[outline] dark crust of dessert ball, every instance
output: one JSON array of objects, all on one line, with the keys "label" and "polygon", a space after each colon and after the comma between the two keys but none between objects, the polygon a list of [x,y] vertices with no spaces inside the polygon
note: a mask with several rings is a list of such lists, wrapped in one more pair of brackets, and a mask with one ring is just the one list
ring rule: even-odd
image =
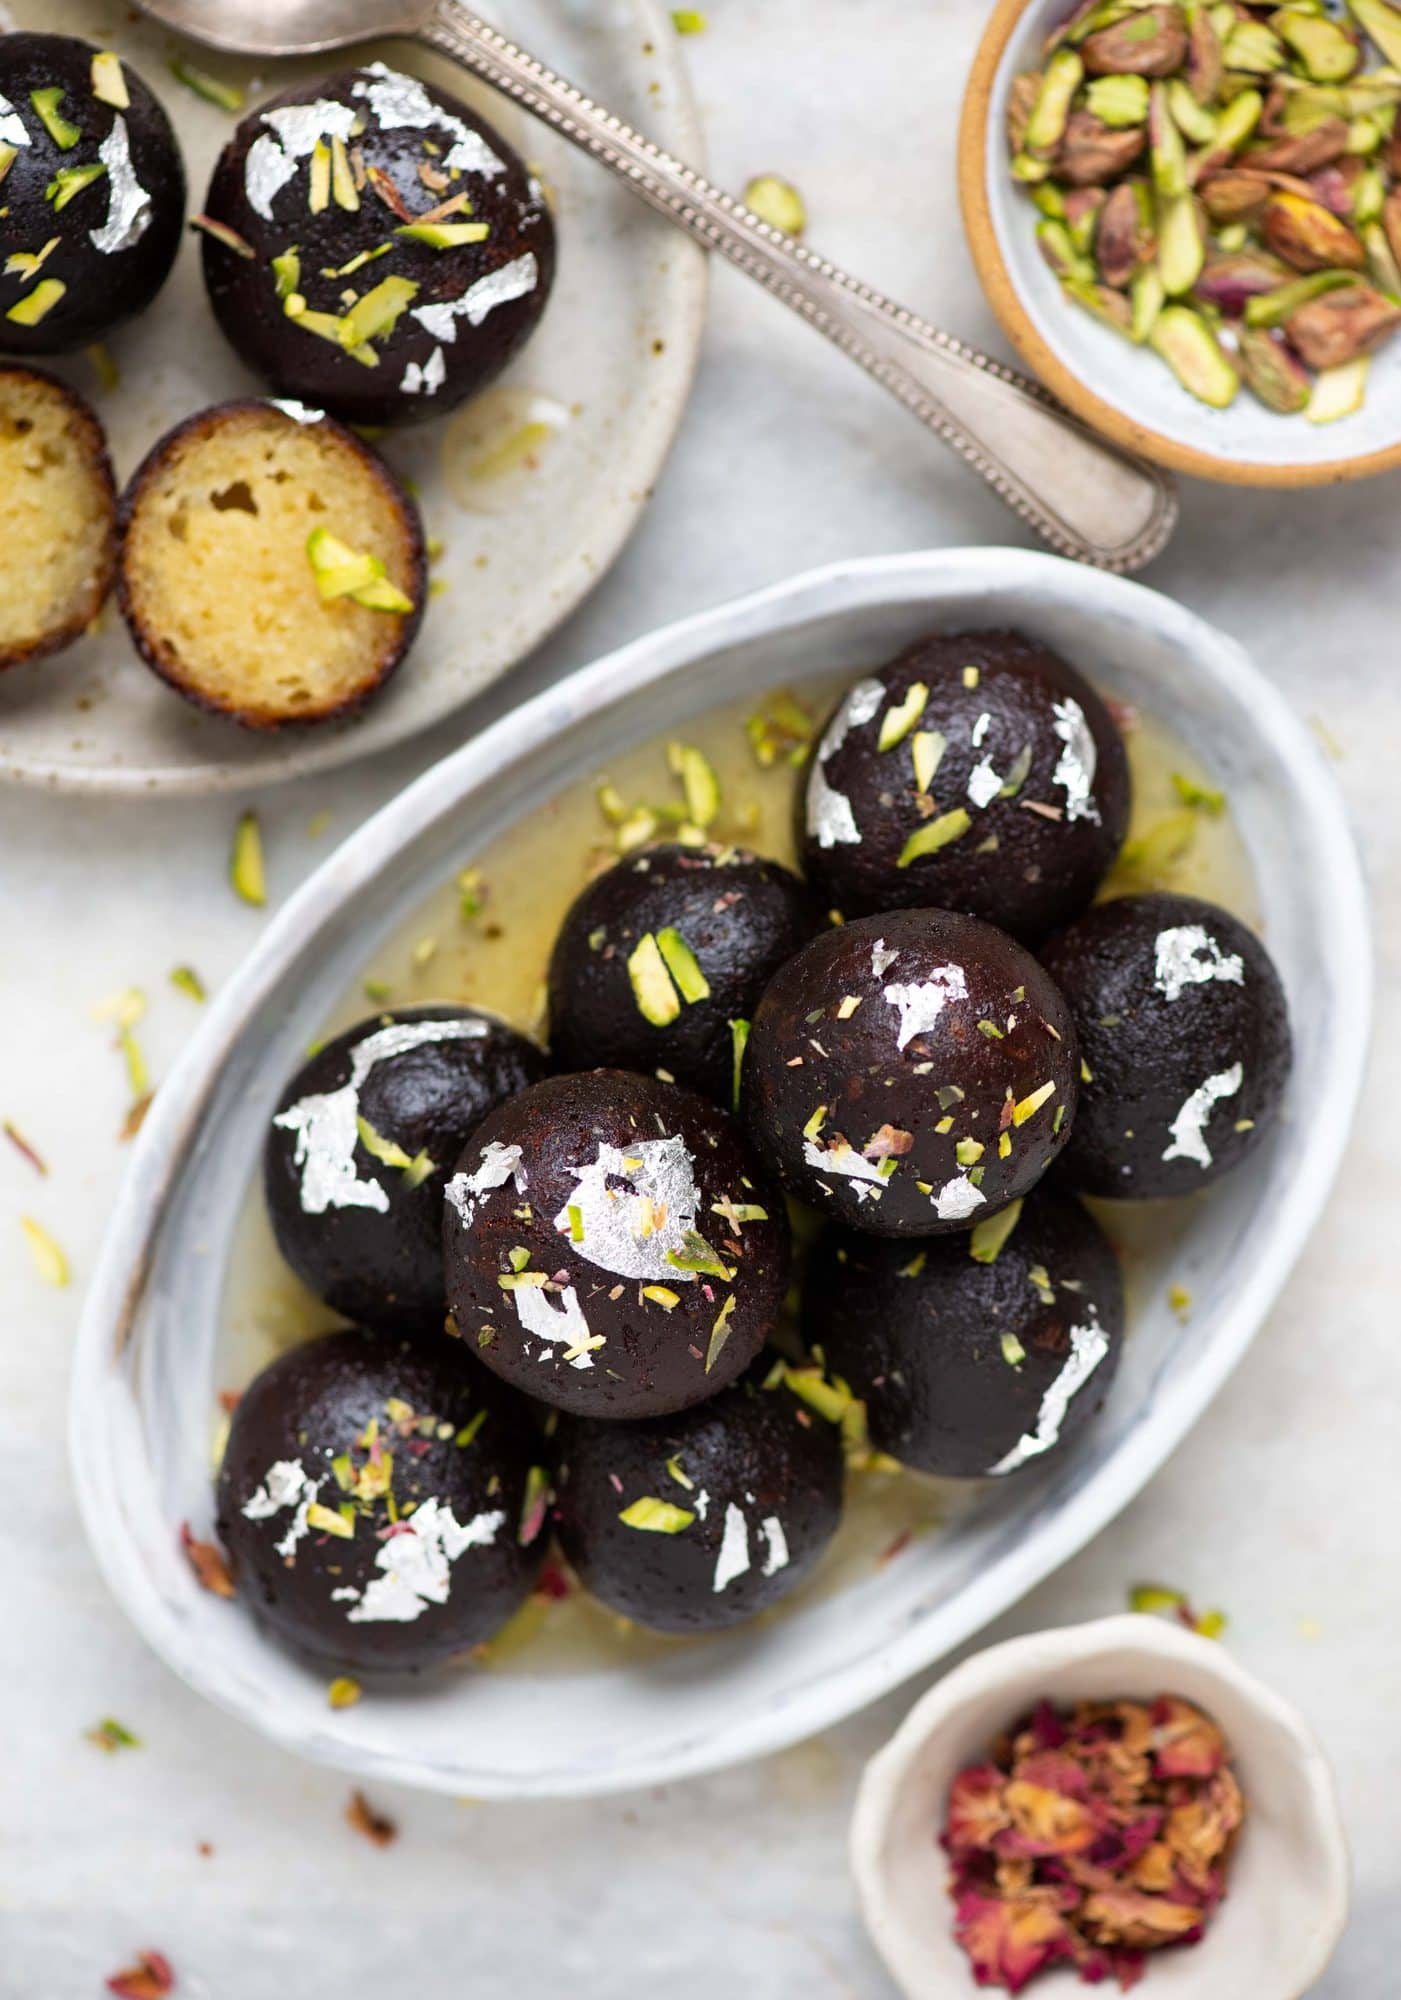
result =
[{"label": "dark crust of dessert ball", "polygon": [[785,965],[771,982],[754,1017],[743,1063],[741,1109],[756,1148],[791,1193],[856,1228],[884,1236],[921,1236],[968,1228],[1029,1191],[1065,1145],[1075,1110],[1079,1061],[1073,1020],[1057,988],[1023,948],[988,924],[948,911],[920,910],[861,920],[820,935]]},{"label": "dark crust of dessert ball", "polygon": [[[524,1406],[452,1342],[420,1342],[353,1329],[312,1341],[276,1359],[243,1393],[234,1412],[218,1481],[218,1532],[230,1556],[238,1592],[284,1640],[328,1665],[360,1672],[403,1672],[427,1667],[489,1638],[523,1602],[540,1570],[547,1542],[542,1511],[528,1504],[529,1470],[539,1456],[538,1436]],[[352,1527],[350,1535],[330,1529],[319,1508]]]},{"label": "dark crust of dessert ball", "polygon": [[[735,848],[659,845],[617,862],[583,891],[569,910],[555,944],[549,968],[550,1043],[556,1063],[566,1069],[607,1066],[666,1075],[729,1106],[734,1090],[734,1021],[748,1022],[770,977],[818,929],[818,914],[805,886],[785,867]],[[664,953],[678,939],[693,957],[707,991],[691,1000],[667,971]]]},{"label": "dark crust of dessert ball", "polygon": [[587,1589],[612,1609],[654,1630],[675,1634],[718,1630],[743,1622],[784,1598],[809,1575],[838,1527],[842,1504],[843,1456],[838,1429],[805,1409],[787,1388],[763,1389],[748,1379],[703,1405],[680,1415],[628,1425],[566,1418],[558,1433],[557,1524],[562,1548]]},{"label": "dark crust of dessert ball", "polygon": [[680,1087],[621,1071],[600,1070],[539,1083],[496,1110],[474,1134],[448,1187],[443,1236],[448,1302],[459,1335],[488,1366],[531,1396],[583,1416],[638,1419],[677,1411],[719,1393],[749,1365],[773,1329],[785,1297],[791,1248],[785,1208],[732,1121],[711,1103]]},{"label": "dark crust of dessert ball", "polygon": [[[809,774],[801,836],[805,872],[828,904],[849,918],[895,908],[937,906],[976,915],[1033,944],[1086,908],[1124,839],[1130,812],[1130,778],[1122,740],[1106,705],[1076,669],[1045,646],[1013,631],[929,636],[849,690],[826,725]],[[910,843],[936,830],[943,843],[911,858]],[[879,749],[883,728],[891,747]]]},{"label": "dark crust of dessert ball", "polygon": [[1075,1017],[1085,1069],[1076,1124],[1063,1164],[1070,1184],[1094,1195],[1142,1199],[1193,1193],[1238,1165],[1264,1137],[1281,1106],[1293,1058],[1286,999],[1275,966],[1257,937],[1223,908],[1180,895],[1147,894],[1119,898],[1098,906],[1048,945],[1042,961],[1062,988]]},{"label": "dark crust of dessert ball", "polygon": [[[252,256],[207,233],[203,242],[204,275],[216,316],[232,347],[280,393],[364,424],[412,422],[443,414],[490,383],[535,329],[548,297],[555,268],[555,229],[541,192],[518,156],[494,129],[458,99],[377,63],[286,91],[244,119],[217,162],[206,199],[206,215],[235,233]],[[329,321],[346,313],[345,291],[365,297],[388,278],[414,286],[396,320],[358,345],[342,345]],[[461,196],[467,203],[441,219],[447,228],[486,226],[483,240],[438,247],[400,232]],[[328,321],[302,324],[285,310],[289,296]]]},{"label": "dark crust of dessert ball", "polygon": [[1100,1408],[1118,1366],[1124,1330],[1124,1289],[1115,1250],[1101,1228],[1073,1197],[1045,1187],[1028,1197],[994,1261],[976,1261],[969,1238],[945,1238],[918,1246],[876,1241],[843,1228],[824,1231],[809,1263],[804,1289],[803,1338],[866,1405],[870,1440],[876,1448],[925,1473],[958,1478],[1011,1473],[1064,1448]]},{"label": "dark crust of dessert ball", "polygon": [[[92,566],[81,587],[41,629],[30,628],[20,643],[0,637],[0,670],[54,654],[81,639],[107,599],[115,575],[117,546],[117,496],[105,433],[95,413],[77,392],[45,371],[16,366],[0,367],[0,431],[16,435],[23,424],[31,437],[40,421],[38,411],[45,405],[62,411],[62,440],[65,456],[86,474],[97,514],[106,517]],[[48,518],[53,542],[72,544],[74,524]],[[0,499],[0,522],[7,516],[6,502],[16,506],[23,495],[19,490]],[[38,588],[47,581],[40,563],[33,581]]]},{"label": "dark crust of dessert ball", "polygon": [[[269,1216],[282,1254],[303,1281],[337,1312],[377,1328],[410,1331],[442,1327],[446,1315],[441,1252],[444,1188],[464,1145],[485,1116],[544,1075],[545,1058],[533,1044],[497,1019],[470,1009],[446,1005],[397,1009],[360,1022],[315,1054],[287,1085],[269,1129],[263,1163]],[[365,1143],[368,1136],[388,1158],[381,1158]]]},{"label": "dark crust of dessert ball", "polygon": [[[39,266],[0,272],[0,349],[32,357],[62,353],[100,340],[114,327],[145,309],[166,281],[179,246],[185,212],[185,174],[177,142],[164,108],[125,59],[119,72],[129,103],[121,108],[95,95],[92,63],[100,50],[84,40],[57,35],[14,31],[0,36],[0,157],[15,149],[0,187],[5,252],[41,257]],[[63,288],[34,324],[24,324],[25,302],[51,281]],[[33,101],[33,93],[62,92],[56,103],[41,95],[65,144],[60,144]]]}]

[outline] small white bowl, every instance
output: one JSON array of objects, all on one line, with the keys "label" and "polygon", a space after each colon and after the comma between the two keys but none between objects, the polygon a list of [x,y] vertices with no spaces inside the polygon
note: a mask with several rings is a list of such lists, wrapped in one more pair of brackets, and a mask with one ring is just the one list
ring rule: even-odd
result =
[{"label": "small white bowl", "polygon": [[[1016,1638],[974,1655],[930,1689],[865,1770],[853,1818],[849,1852],[865,1921],[888,1970],[908,2000],[952,2000],[975,1991],[971,1965],[955,1940],[944,1857],[937,1843],[951,1781],[961,1768],[982,1758],[995,1735],[1037,1702],[1178,1694],[1205,1710],[1225,1733],[1246,1802],[1246,1822],[1233,1860],[1228,1893],[1199,1946],[1151,1954],[1145,1990],[1165,2000],[1298,2000],[1322,1974],[1343,1932],[1349,1904],[1350,1863],[1333,1777],[1313,1732],[1299,1713],[1237,1664],[1225,1647],[1154,1617],[1127,1615]],[[1035,1981],[1036,2000],[1065,2000],[1085,1990],[1071,1970],[1059,1969]]]}]

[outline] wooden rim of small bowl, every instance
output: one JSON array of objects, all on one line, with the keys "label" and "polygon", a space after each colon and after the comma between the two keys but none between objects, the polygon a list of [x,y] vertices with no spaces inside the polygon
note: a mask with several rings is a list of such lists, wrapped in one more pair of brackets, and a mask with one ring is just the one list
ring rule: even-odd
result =
[{"label": "wooden rim of small bowl", "polygon": [[1401,466],[1401,442],[1378,451],[1324,463],[1263,464],[1241,463],[1177,441],[1131,419],[1090,390],[1080,376],[1064,364],[1040,334],[1024,306],[1002,254],[993,223],[986,174],[988,128],[994,85],[1017,23],[1037,0],[999,0],[977,51],[964,99],[958,142],[959,195],[966,235],[981,285],[1002,328],[1036,376],[1077,415],[1119,445],[1172,469],[1219,483],[1281,489],[1313,487],[1368,478]]}]

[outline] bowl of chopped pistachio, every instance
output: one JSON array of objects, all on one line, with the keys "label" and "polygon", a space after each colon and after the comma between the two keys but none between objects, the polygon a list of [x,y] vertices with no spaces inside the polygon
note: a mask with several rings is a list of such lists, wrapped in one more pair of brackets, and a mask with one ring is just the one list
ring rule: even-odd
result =
[{"label": "bowl of chopped pistachio", "polygon": [[999,0],[979,50],[967,93],[960,139],[960,195],[973,257],[990,302],[1008,336],[1045,383],[1075,411],[1117,441],[1186,473],[1245,486],[1309,486],[1374,475],[1401,463],[1401,8],[1387,0],[1297,0],[1271,7],[1173,0]]}]

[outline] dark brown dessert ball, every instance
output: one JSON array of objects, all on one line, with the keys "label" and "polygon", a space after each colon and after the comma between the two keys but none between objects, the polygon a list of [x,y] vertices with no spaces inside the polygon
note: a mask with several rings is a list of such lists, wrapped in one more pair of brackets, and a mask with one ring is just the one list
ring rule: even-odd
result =
[{"label": "dark brown dessert ball", "polygon": [[1193,1193],[1236,1166],[1263,1139],[1280,1109],[1292,1063],[1292,1046],[1285,995],[1273,963],[1256,936],[1224,909],[1196,899],[1164,893],[1117,898],[1094,909],[1047,946],[1042,961],[1062,988],[1076,1020],[1084,1066],[1076,1125],[1063,1162],[1069,1182],[1089,1194],[1141,1199]]},{"label": "dark brown dessert ball", "polygon": [[411,1340],[355,1329],[315,1340],[277,1358],[244,1391],[235,1409],[218,1479],[218,1531],[231,1559],[237,1588],[280,1638],[329,1666],[361,1671],[410,1671],[433,1665],[490,1637],[528,1596],[545,1556],[545,1478],[535,1429],[524,1406],[454,1343]]},{"label": "dark brown dessert ball", "polygon": [[354,712],[384,685],[404,659],[418,630],[427,596],[426,560],[419,511],[401,483],[381,459],[337,422],[296,408],[255,401],[230,403],[196,414],[160,439],[122,496],[119,604],[140,655],[157,674],[196,705],[256,730],[325,720]]},{"label": "dark brown dessert ball", "polygon": [[1071,1011],[1041,967],[1013,940],[973,917],[922,909],[865,919],[822,934],[786,963],[769,985],[754,1018],[743,1063],[741,1108],[757,1150],[793,1194],[861,1230],[885,1236],[922,1236],[969,1227],[1030,1190],[1065,1144],[1075,1110],[1079,1059]]},{"label": "dark brown dessert ball", "polygon": [[1118,1366],[1125,1322],[1122,1280],[1114,1248],[1099,1226],[1072,1196],[1043,1187],[997,1220],[1012,1227],[1000,1245],[985,1232],[912,1245],[878,1241],[841,1228],[824,1231],[809,1265],[804,1286],[804,1340],[866,1405],[870,1440],[878,1449],[923,1472],[958,1479],[1012,1473],[1066,1447],[1101,1406]]},{"label": "dark brown dessert ball", "polygon": [[243,121],[216,164],[205,206],[204,275],[216,316],[232,347],[278,391],[364,425],[416,421],[444,413],[486,386],[524,344],[543,313],[555,269],[555,230],[539,186],[502,136],[458,99],[378,62],[286,91]]},{"label": "dark brown dessert ball", "polygon": [[104,434],[95,415],[80,396],[48,375],[20,367],[0,367],[0,669],[55,653],[80,638],[97,615],[111,587],[116,555],[116,495]]},{"label": "dark brown dessert ball", "polygon": [[804,869],[826,902],[849,918],[894,908],[939,906],[976,915],[1033,944],[1086,908],[1124,839],[1130,812],[1130,780],[1123,742],[1105,704],[1076,669],[1045,646],[1016,632],[993,632],[930,636],[849,690],[825,728],[808,777],[803,834]]},{"label": "dark brown dessert ball", "polygon": [[162,106],[129,64],[83,40],[59,35],[15,31],[0,36],[0,199],[5,257],[0,267],[0,349],[27,356],[55,355],[95,342],[149,305],[169,275],[179,246],[185,207],[185,173],[174,133]]},{"label": "dark brown dessert ball", "polygon": [[586,1588],[614,1610],[657,1631],[678,1634],[718,1630],[743,1622],[785,1598],[809,1575],[838,1527],[842,1505],[843,1457],[838,1429],[807,1411],[785,1386],[765,1389],[748,1379],[694,1410],[628,1425],[566,1418],[558,1435],[557,1520],[561,1546]]},{"label": "dark brown dessert ball", "polygon": [[747,1368],[774,1327],[785,1296],[790,1250],[786,1211],[730,1118],[695,1093],[638,1075],[602,1070],[538,1083],[495,1111],[474,1134],[448,1187],[443,1236],[449,1306],[461,1338],[490,1368],[534,1397],[580,1415],[635,1419],[674,1412],[713,1396]]},{"label": "dark brown dessert ball", "polygon": [[572,904],[554,946],[549,972],[550,1042],[557,1064],[570,1070],[600,1065],[660,1074],[730,1105],[734,1096],[736,1023],[747,1023],[769,978],[817,930],[818,916],[806,888],[785,867],[733,847],[660,845],[619,861],[590,884]]},{"label": "dark brown dessert ball", "polygon": [[493,1017],[466,1008],[443,1005],[397,1009],[360,1022],[318,1051],[289,1082],[269,1128],[263,1163],[269,1216],[282,1254],[303,1281],[337,1312],[378,1328],[410,1331],[443,1326],[446,1313],[441,1254],[444,1192],[449,1175],[470,1135],[490,1112],[544,1075],[544,1056],[532,1043]]}]

